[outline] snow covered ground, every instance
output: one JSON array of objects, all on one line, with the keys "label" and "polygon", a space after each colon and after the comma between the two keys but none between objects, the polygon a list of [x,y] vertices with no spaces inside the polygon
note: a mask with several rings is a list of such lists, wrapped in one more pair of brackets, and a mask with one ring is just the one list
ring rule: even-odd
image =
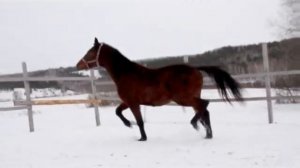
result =
[{"label": "snow covered ground", "polygon": [[[248,102],[243,105],[236,103],[232,106],[227,103],[211,103],[209,107],[214,136],[212,140],[204,139],[205,133],[202,127],[199,132],[195,131],[189,123],[193,115],[192,109],[175,106],[150,107],[142,108],[146,121],[145,127],[148,138],[147,142],[137,142],[140,135],[136,125],[131,129],[124,127],[120,119],[115,116],[115,107],[100,108],[101,126],[96,127],[93,108],[89,109],[82,105],[34,106],[35,133],[29,133],[26,110],[4,112],[0,112],[0,168],[104,168],[136,167],[155,168],[164,168],[168,167],[177,168],[187,167],[238,168],[300,168],[300,104],[294,104],[274,105],[274,124],[268,124],[266,103],[262,101]],[[247,91],[247,95],[259,96],[265,93],[260,90]],[[133,120],[131,113],[126,109],[125,116]],[[212,93],[203,93],[207,96],[215,95]]]}]

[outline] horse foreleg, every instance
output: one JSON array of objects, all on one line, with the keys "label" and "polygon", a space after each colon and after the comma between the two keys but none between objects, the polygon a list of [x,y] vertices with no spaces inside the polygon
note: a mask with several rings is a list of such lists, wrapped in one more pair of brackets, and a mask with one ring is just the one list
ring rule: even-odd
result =
[{"label": "horse foreleg", "polygon": [[116,109],[116,114],[122,121],[127,127],[131,127],[131,124],[129,120],[125,118],[123,114],[122,115],[123,110],[127,109],[129,107],[124,103],[120,104]]},{"label": "horse foreleg", "polygon": [[141,113],[140,108],[140,106],[138,105],[133,105],[135,106],[130,106],[130,108],[136,120],[138,126],[140,130],[141,138],[140,137],[139,141],[146,141],[147,139],[147,138],[144,128],[144,124]]}]

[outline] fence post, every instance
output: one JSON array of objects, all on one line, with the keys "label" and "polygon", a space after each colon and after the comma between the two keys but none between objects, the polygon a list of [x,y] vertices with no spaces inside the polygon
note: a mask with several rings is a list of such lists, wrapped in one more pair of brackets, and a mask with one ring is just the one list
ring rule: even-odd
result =
[{"label": "fence post", "polygon": [[147,120],[147,113],[146,106],[141,106],[142,108],[143,118],[143,120],[146,124]]},{"label": "fence post", "polygon": [[263,57],[264,71],[266,75],[265,76],[265,81],[266,93],[267,99],[268,115],[268,120],[270,124],[273,123],[273,111],[272,107],[271,92],[271,81],[269,71],[269,65],[268,50],[267,43],[263,43],[262,46],[262,53]]},{"label": "fence post", "polygon": [[34,127],[33,114],[31,101],[30,92],[30,87],[29,83],[28,78],[27,66],[25,62],[22,62],[23,76],[24,84],[26,99],[26,104],[28,112],[28,116],[29,126],[30,132],[34,132]]},{"label": "fence post", "polygon": [[186,64],[190,63],[189,62],[189,57],[188,56],[184,56],[183,58],[183,62]]},{"label": "fence post", "polygon": [[[92,69],[90,70],[91,78],[91,83],[92,91],[93,99],[97,100],[95,99],[97,99],[96,92],[97,92],[96,90],[95,81],[95,77],[94,70]],[[98,106],[95,102],[94,104],[93,107],[94,105],[95,114],[96,126],[100,126],[100,118]]]}]

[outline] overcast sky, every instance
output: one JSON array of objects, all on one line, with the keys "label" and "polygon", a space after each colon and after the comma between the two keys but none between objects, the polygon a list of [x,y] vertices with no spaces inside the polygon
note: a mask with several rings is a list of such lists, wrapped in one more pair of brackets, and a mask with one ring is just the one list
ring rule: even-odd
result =
[{"label": "overcast sky", "polygon": [[281,0],[100,0],[96,1],[84,0],[0,0],[0,74],[12,73],[21,71],[21,61],[27,62],[29,71],[34,70],[70,66],[74,66],[77,62],[93,44],[94,37],[119,49],[124,55],[133,60],[166,56],[201,53],[208,50],[228,45],[237,45],[278,40],[276,27],[271,23],[279,17],[281,6]]}]

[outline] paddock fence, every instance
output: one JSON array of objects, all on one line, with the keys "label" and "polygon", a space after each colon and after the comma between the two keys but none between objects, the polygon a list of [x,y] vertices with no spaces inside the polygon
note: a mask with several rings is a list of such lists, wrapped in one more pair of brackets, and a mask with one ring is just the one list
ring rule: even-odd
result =
[{"label": "paddock fence", "polygon": [[[0,107],[0,111],[5,111],[22,110],[27,109],[27,113],[29,125],[29,131],[34,133],[34,125],[33,112],[32,107],[39,105],[48,105],[71,104],[84,104],[89,103],[94,104],[96,126],[100,126],[100,120],[99,107],[96,105],[102,101],[100,100],[119,100],[118,96],[103,96],[98,99],[97,95],[100,91],[96,89],[96,86],[114,85],[113,81],[99,81],[95,76],[95,69],[90,70],[90,77],[28,77],[27,65],[24,61],[22,64],[23,73],[23,77],[0,77],[0,82],[23,82],[24,86],[26,99],[21,106],[7,107]],[[92,99],[80,99],[58,100],[32,100],[30,93],[30,82],[34,81],[85,81],[90,82],[91,86],[92,94]],[[264,72],[252,74],[235,75],[232,77],[238,80],[250,78],[252,79],[259,78],[263,78],[266,92],[266,96],[256,97],[245,97],[244,100],[247,101],[266,101],[268,109],[268,121],[270,124],[274,122],[273,113],[272,100],[283,99],[300,99],[300,96],[271,96],[271,77],[277,76],[298,75],[300,74],[300,70],[280,71],[270,72],[269,67],[269,62],[267,44],[263,42],[262,47],[263,62],[264,68]],[[224,102],[224,99],[210,99],[211,102]],[[183,63],[188,63],[188,57],[184,57]],[[208,83],[211,84],[209,79],[205,78],[204,80]],[[176,105],[174,102],[169,105]],[[235,99],[231,99],[229,100],[236,101]]]}]

